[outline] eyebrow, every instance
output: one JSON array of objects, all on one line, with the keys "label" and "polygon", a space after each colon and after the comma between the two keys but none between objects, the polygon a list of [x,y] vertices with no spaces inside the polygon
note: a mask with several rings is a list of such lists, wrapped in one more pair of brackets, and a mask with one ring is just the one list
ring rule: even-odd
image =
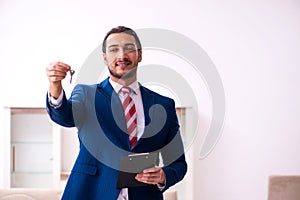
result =
[{"label": "eyebrow", "polygon": [[[107,47],[109,48],[114,47],[118,47],[120,45],[114,44],[111,45]],[[128,46],[132,45],[135,46],[135,43],[127,43],[123,46]]]}]

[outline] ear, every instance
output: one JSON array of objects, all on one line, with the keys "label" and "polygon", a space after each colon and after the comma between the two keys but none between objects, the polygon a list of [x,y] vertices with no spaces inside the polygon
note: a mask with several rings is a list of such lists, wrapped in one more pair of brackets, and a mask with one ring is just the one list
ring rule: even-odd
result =
[{"label": "ear", "polygon": [[106,53],[103,53],[103,59],[104,63],[108,66],[107,57],[106,58]]},{"label": "ear", "polygon": [[139,50],[138,53],[138,62],[141,62],[142,60],[142,50]]}]

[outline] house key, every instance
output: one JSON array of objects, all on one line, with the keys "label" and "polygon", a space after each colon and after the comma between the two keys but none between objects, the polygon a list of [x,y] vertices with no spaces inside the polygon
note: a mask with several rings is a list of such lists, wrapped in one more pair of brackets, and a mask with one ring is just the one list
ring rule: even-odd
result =
[{"label": "house key", "polygon": [[72,82],[72,77],[75,73],[75,70],[71,69],[70,72],[71,77],[70,80],[70,85]]}]

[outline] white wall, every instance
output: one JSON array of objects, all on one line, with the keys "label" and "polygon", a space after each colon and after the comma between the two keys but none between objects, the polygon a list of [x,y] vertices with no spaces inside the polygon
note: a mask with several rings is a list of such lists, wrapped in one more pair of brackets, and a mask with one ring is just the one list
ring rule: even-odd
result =
[{"label": "white wall", "polygon": [[[173,30],[183,34],[195,41],[204,49],[213,61],[222,79],[226,97],[226,120],[221,138],[212,153],[203,160],[198,159],[204,133],[199,133],[191,150],[195,156],[193,160],[196,177],[194,177],[194,199],[211,200],[267,199],[267,182],[269,174],[300,174],[299,142],[300,138],[300,99],[299,84],[300,62],[299,58],[300,46],[300,2],[295,0],[259,0],[223,1],[219,0],[205,1],[139,1],[135,0],[129,1],[60,1],[56,0],[42,1],[35,0],[21,1],[1,0],[0,5],[0,44],[1,88],[0,106],[44,106],[45,92],[48,86],[45,72],[45,68],[49,62],[59,60],[72,64],[77,71],[86,58],[101,42],[107,30],[118,25],[125,25],[135,29],[144,28],[161,28]],[[68,92],[72,87],[65,81],[65,86]],[[3,124],[0,117],[0,131]]]}]

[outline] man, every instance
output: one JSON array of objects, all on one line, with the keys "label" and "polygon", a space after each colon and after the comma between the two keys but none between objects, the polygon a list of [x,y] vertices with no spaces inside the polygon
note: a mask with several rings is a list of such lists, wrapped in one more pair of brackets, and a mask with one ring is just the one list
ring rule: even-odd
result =
[{"label": "man", "polygon": [[[61,82],[66,76],[67,72],[71,70],[70,66],[61,62],[51,63],[46,70],[50,85],[47,97],[47,111],[54,122],[66,127],[77,127],[80,144],[80,151],[67,183],[62,199],[80,200],[85,199],[118,200],[125,199],[134,200],[138,199],[151,200],[159,200],[163,199],[162,193],[171,186],[182,180],[187,170],[187,165],[185,159],[174,102],[172,99],[162,96],[140,85],[137,81],[137,68],[142,59],[142,48],[139,38],[133,30],[127,27],[119,26],[108,32],[104,39],[102,48],[104,61],[110,72],[110,77],[96,85],[77,85],[67,101]],[[165,167],[155,167],[146,169],[135,176],[136,180],[146,184],[144,186],[117,189],[118,172],[121,156],[132,153],[145,153],[147,152],[160,152]]]}]

